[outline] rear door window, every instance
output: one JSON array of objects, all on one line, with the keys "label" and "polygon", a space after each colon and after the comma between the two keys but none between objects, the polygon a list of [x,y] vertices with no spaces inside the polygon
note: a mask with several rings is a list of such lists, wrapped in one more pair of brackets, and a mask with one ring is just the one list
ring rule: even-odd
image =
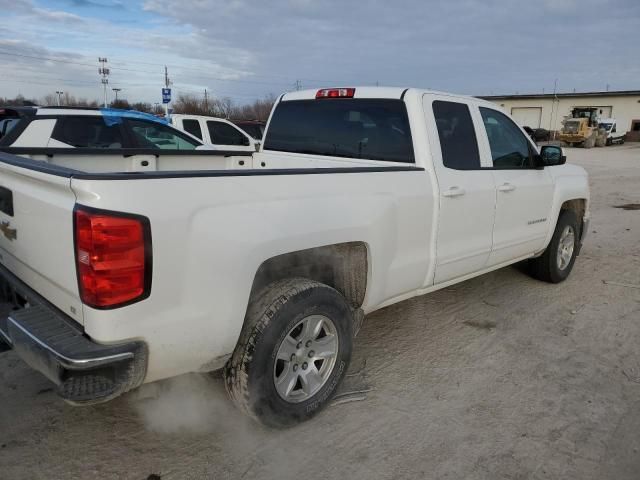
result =
[{"label": "rear door window", "polygon": [[249,140],[241,131],[226,123],[217,121],[207,121],[207,126],[212,143],[218,145],[245,146],[249,146]]},{"label": "rear door window", "polygon": [[202,140],[203,138],[200,122],[198,120],[190,119],[182,119],[183,130],[192,135]]},{"label": "rear door window", "polygon": [[438,131],[442,155],[442,160],[445,167],[458,170],[473,170],[481,168],[480,158],[476,134],[468,106],[463,103],[437,100],[433,102],[432,107]]},{"label": "rear door window", "polygon": [[138,148],[151,149],[176,150],[193,150],[201,144],[180,132],[174,128],[156,122],[128,119],[127,122],[128,127],[131,131]]},{"label": "rear door window", "polygon": [[266,150],[386,161],[406,163],[414,163],[414,154],[411,133],[405,103],[401,100],[385,99],[323,99],[321,100],[301,100],[280,102],[274,112],[266,137],[264,146]]},{"label": "rear door window", "polygon": [[71,147],[80,148],[107,149],[119,149],[124,147],[124,143],[122,131],[119,124],[107,125],[102,116],[87,116],[83,117],[62,117],[57,120],[56,125],[52,133],[51,138]]}]

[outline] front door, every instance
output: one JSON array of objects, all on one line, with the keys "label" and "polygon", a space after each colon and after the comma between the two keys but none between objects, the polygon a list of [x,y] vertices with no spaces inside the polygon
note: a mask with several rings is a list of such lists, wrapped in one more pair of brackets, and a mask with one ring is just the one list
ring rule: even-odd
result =
[{"label": "front door", "polygon": [[533,160],[537,152],[528,138],[512,120],[500,111],[484,106],[479,108],[484,127],[481,138],[484,145],[483,152],[491,160],[496,192],[496,214],[493,235],[493,249],[488,262],[489,267],[537,252],[544,247],[544,242],[549,230],[555,227],[556,218],[550,218],[551,207],[553,199],[553,181],[548,169],[536,169]]},{"label": "front door", "polygon": [[439,191],[439,208],[436,253],[435,284],[441,283],[484,269],[491,251],[495,204],[495,189],[491,170],[482,168],[476,133],[476,127],[468,104],[460,101],[455,97],[425,95],[423,103]]}]

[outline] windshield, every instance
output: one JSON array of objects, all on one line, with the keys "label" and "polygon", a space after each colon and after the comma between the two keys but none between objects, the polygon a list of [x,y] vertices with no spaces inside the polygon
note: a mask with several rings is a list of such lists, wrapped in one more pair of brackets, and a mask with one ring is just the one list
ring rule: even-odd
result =
[{"label": "windshield", "polygon": [[266,138],[264,149],[288,152],[410,163],[414,162],[412,139],[405,104],[400,100],[378,99],[333,99],[331,100],[315,100],[283,101],[276,108]]},{"label": "windshield", "polygon": [[612,126],[612,123],[600,123],[599,126],[600,129],[610,130]]}]

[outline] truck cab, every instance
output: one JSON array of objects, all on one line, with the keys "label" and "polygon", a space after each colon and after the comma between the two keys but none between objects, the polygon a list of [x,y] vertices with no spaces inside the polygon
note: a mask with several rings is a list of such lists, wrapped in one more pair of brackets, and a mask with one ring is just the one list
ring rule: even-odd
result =
[{"label": "truck cab", "polygon": [[252,152],[256,151],[259,146],[259,141],[256,140],[243,130],[228,120],[220,118],[207,116],[182,114],[173,114],[171,117],[171,124],[177,128],[186,132],[199,139],[207,145],[224,150],[235,151]]}]

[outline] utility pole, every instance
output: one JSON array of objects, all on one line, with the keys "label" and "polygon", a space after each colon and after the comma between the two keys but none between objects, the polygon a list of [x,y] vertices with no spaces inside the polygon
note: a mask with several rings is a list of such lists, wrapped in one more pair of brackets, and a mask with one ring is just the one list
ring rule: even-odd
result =
[{"label": "utility pole", "polygon": [[114,103],[117,103],[118,99],[118,92],[119,92],[123,89],[121,88],[112,88],[112,89],[115,93],[115,99]]},{"label": "utility pole", "polygon": [[[171,82],[168,76],[168,70],[166,64],[165,67],[165,87],[169,89]],[[165,113],[165,118],[169,120],[169,103],[164,103]]]},{"label": "utility pole", "polygon": [[107,58],[99,57],[99,62],[101,66],[99,69],[99,75],[102,75],[101,82],[103,84],[104,96],[104,107],[106,108],[108,107],[107,102],[107,93],[108,77],[110,73],[110,69],[106,67],[107,62]]},{"label": "utility pole", "polygon": [[204,90],[204,98],[205,110],[207,114],[209,113],[208,100],[208,93],[206,87]]},{"label": "utility pole", "polygon": [[298,91],[302,90],[302,82],[300,80],[296,80],[295,84],[295,88],[297,92]]},{"label": "utility pole", "polygon": [[152,113],[157,114],[159,109],[160,109],[160,104],[159,102],[155,102],[154,105],[154,112]]},{"label": "utility pole", "polygon": [[57,97],[57,106],[61,106],[61,95],[65,92],[61,91],[56,91]]},{"label": "utility pole", "polygon": [[[553,128],[553,120],[554,108],[557,98],[557,89],[558,79],[556,78],[554,82],[554,86],[552,104],[551,112],[550,117],[550,131],[553,131],[553,139],[554,141],[556,136],[556,132]],[[557,110],[556,112],[556,117],[557,115]]]}]

